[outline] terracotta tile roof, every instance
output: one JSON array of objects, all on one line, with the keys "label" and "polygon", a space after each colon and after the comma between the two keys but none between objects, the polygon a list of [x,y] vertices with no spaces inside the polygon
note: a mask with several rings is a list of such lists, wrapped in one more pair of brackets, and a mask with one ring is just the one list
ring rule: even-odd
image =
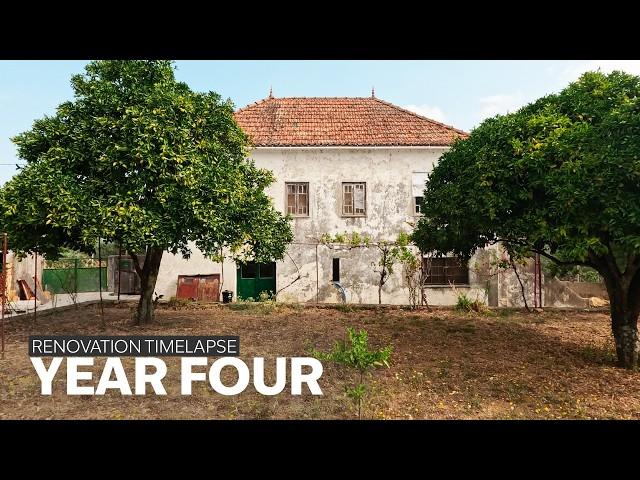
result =
[{"label": "terracotta tile roof", "polygon": [[284,98],[268,97],[235,112],[236,121],[252,140],[254,146],[448,146],[456,138],[469,136],[465,132],[424,117],[374,97],[338,98],[312,97],[294,97]]}]

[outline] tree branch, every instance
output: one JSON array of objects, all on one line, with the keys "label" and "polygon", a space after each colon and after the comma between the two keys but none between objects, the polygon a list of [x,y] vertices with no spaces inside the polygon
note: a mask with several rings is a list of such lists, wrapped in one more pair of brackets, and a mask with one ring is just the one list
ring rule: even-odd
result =
[{"label": "tree branch", "polygon": [[559,265],[580,265],[589,267],[594,268],[594,266],[591,262],[577,261],[563,261],[554,256],[549,254],[542,250],[535,249],[531,249],[532,253],[537,253],[553,261]]},{"label": "tree branch", "polygon": [[[139,262],[138,256],[134,253],[128,251],[129,255],[131,258],[135,269],[140,278],[142,278],[142,274],[143,272]],[[120,268],[120,266],[117,267]]]},{"label": "tree branch", "polygon": [[520,240],[506,239],[499,239],[491,243],[493,244],[498,243],[511,243],[527,247],[531,253],[535,253],[539,254],[552,261],[559,265],[564,265],[568,266],[575,265],[580,265],[589,267],[594,268],[594,264],[590,262],[580,261],[575,260],[569,261],[561,260],[554,256],[543,250],[532,247],[529,243]]},{"label": "tree branch", "polygon": [[527,302],[525,290],[524,285],[521,279],[515,263],[512,257],[510,256],[509,255],[509,260],[513,270],[520,285],[521,289],[522,296],[526,310],[531,313],[531,310]]}]

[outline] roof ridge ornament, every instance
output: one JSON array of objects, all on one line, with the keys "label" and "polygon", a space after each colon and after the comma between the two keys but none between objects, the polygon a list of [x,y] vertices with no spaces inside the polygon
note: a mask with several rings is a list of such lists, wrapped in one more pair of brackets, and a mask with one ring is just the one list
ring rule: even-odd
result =
[{"label": "roof ridge ornament", "polygon": [[273,86],[270,86],[269,97],[267,98],[274,98],[273,96],[272,87]]},{"label": "roof ridge ornament", "polygon": [[371,97],[371,98],[375,98],[375,91],[374,86],[372,86]]}]

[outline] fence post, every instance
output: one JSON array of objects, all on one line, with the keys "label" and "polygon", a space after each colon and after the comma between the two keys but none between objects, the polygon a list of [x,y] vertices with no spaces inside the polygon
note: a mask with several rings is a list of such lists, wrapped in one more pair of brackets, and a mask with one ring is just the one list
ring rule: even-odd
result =
[{"label": "fence post", "polygon": [[74,291],[76,294],[77,296],[78,290],[78,258],[75,258],[74,261]]},{"label": "fence post", "polygon": [[100,303],[101,317],[101,322],[103,327],[105,326],[104,315],[104,310],[102,294],[102,269],[101,246],[101,239],[99,236],[98,241],[98,256],[99,290]]},{"label": "fence post", "polygon": [[2,295],[1,302],[1,325],[0,329],[1,341],[1,347],[2,349],[1,356],[3,360],[5,357],[5,342],[4,323],[4,319],[8,290],[6,282],[7,280],[7,263],[6,259],[7,255],[7,234],[3,232],[2,249],[2,271],[1,276],[2,284],[1,286],[2,290],[0,293]]}]

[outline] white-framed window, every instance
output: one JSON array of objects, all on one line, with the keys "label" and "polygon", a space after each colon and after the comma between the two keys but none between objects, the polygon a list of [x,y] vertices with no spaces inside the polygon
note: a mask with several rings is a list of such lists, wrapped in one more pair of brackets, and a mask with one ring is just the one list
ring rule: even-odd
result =
[{"label": "white-framed window", "polygon": [[345,216],[366,216],[366,182],[343,182],[342,187],[342,214]]},{"label": "white-framed window", "polygon": [[287,213],[288,213],[294,216],[309,216],[309,186],[308,182],[286,182],[287,204]]}]

